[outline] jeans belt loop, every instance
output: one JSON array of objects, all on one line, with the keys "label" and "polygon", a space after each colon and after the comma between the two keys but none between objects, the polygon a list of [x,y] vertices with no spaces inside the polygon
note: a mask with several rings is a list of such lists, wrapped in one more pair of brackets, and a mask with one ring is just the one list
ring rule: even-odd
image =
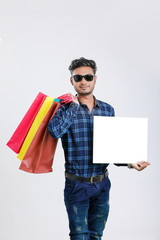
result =
[{"label": "jeans belt loop", "polygon": [[106,177],[103,177],[103,175],[100,176],[100,181],[104,180],[102,179]]},{"label": "jeans belt loop", "polygon": [[94,180],[94,176],[91,176],[90,182],[93,183],[94,183],[93,178]]}]

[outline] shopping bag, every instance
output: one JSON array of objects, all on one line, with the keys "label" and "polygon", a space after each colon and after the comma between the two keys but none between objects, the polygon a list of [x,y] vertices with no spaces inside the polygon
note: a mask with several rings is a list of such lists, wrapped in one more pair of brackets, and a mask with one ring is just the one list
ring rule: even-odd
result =
[{"label": "shopping bag", "polygon": [[59,107],[59,103],[54,101],[52,105],[48,111],[46,115],[42,121],[30,145],[24,156],[20,166],[19,169],[20,169],[27,172],[34,173],[45,173],[52,172],[52,168],[53,160],[58,140],[59,139],[54,139],[50,134],[48,130],[48,124],[51,119],[52,119],[56,112]]},{"label": "shopping bag", "polygon": [[47,96],[40,109],[39,110],[39,111],[33,122],[25,139],[23,144],[17,157],[18,159],[22,160],[28,149],[38,129],[42,121],[46,115],[50,108],[54,100],[55,99]]},{"label": "shopping bag", "polygon": [[35,99],[27,112],[20,123],[10,139],[7,143],[7,146],[12,149],[15,153],[19,153],[19,152],[27,134],[36,116],[44,101],[47,96],[44,94],[40,92]]},{"label": "shopping bag", "polygon": [[70,94],[65,94],[57,98],[51,98],[44,94],[39,93],[19,125],[16,130],[7,144],[11,149],[17,153],[19,153],[17,157],[22,160],[21,164],[19,168],[22,170],[33,173],[46,173],[52,171],[52,165],[55,152],[57,144],[58,139],[53,139],[48,130],[48,124],[55,114],[59,107],[60,107],[76,99]]}]

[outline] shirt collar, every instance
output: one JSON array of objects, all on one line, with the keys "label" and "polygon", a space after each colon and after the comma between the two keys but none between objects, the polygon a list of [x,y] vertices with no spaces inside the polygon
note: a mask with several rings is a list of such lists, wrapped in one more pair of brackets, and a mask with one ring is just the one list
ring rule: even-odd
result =
[{"label": "shirt collar", "polygon": [[[93,94],[94,100],[95,102],[94,107],[100,107],[100,103],[99,102]],[[86,104],[82,104],[79,99],[76,93],[75,97],[76,96],[80,104],[80,105],[84,107],[85,105]]]}]

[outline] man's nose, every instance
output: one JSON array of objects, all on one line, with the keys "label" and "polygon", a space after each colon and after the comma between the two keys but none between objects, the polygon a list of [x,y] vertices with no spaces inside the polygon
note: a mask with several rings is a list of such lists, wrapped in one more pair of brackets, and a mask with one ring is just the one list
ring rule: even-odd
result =
[{"label": "man's nose", "polygon": [[81,82],[82,83],[86,83],[87,82],[83,76]]}]

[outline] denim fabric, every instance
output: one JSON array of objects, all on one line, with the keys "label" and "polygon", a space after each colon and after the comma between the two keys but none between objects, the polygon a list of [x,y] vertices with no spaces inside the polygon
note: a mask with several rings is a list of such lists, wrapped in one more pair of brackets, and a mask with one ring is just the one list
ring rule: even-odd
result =
[{"label": "denim fabric", "polygon": [[107,219],[109,211],[109,194],[111,183],[107,176],[102,182],[98,183],[89,183],[70,180],[66,178],[64,193],[64,199],[68,215],[70,232],[70,240],[101,240]]}]

